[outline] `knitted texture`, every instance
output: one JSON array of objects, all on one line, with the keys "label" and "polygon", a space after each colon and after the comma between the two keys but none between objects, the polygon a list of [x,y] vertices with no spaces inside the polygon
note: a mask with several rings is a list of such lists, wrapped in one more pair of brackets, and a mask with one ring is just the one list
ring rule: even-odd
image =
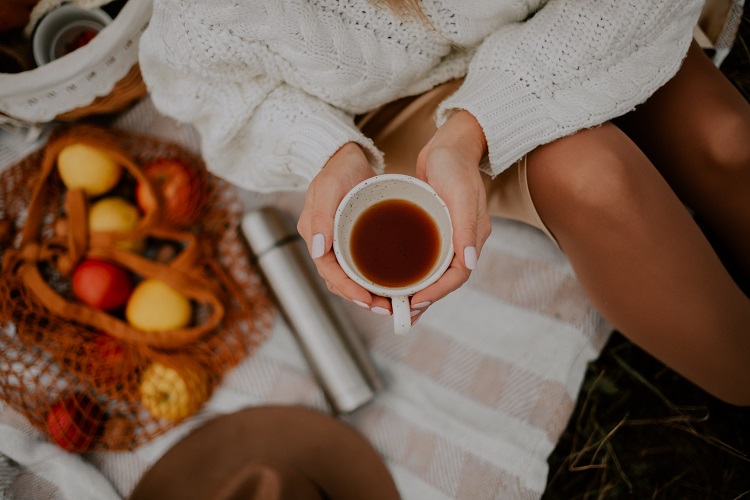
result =
[{"label": "knitted texture", "polygon": [[494,176],[537,146],[622,115],[644,101],[677,71],[690,43],[703,0],[457,0],[422,0],[421,5],[425,18],[400,18],[388,9],[365,0],[256,0],[248,3],[231,0],[155,0],[152,20],[141,41],[140,60],[144,78],[159,111],[198,128],[208,169],[239,186],[261,192],[303,189],[340,146],[353,140],[364,147],[376,172],[383,170],[384,157],[354,125],[353,117],[398,98],[421,93],[440,83],[465,76],[465,84],[439,108],[437,119],[442,124],[455,109],[466,109],[476,116],[487,137],[490,158],[484,168]]}]

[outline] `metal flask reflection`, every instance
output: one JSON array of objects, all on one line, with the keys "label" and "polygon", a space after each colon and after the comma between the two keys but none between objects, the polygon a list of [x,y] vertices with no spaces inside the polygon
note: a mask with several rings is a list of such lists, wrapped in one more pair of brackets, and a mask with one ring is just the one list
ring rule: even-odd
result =
[{"label": "metal flask reflection", "polygon": [[326,288],[314,268],[304,242],[281,212],[271,207],[265,207],[245,214],[242,223],[242,230],[261,271],[270,289],[275,296],[279,309],[290,328],[310,367],[335,413],[348,413],[370,401],[383,386],[365,346],[345,312]]}]

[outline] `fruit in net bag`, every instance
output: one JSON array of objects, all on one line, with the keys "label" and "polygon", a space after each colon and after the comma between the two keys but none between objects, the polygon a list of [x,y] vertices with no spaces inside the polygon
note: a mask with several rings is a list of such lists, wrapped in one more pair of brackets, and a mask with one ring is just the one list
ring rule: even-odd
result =
[{"label": "fruit in net bag", "polygon": [[[126,200],[120,197],[113,196],[101,199],[92,205],[89,211],[89,217],[88,221],[90,231],[95,232],[110,232],[127,233],[133,231],[137,226],[140,220],[140,214],[137,208]],[[121,240],[117,241],[116,246],[125,250],[140,251],[144,248],[144,239],[133,239],[131,240]]]},{"label": "fruit in net bag", "polygon": [[85,452],[97,438],[101,428],[103,412],[97,404],[84,394],[76,394],[59,400],[53,404],[47,415],[46,421],[48,434],[52,440],[65,450],[76,453]]},{"label": "fruit in net bag", "polygon": [[74,143],[63,148],[57,157],[57,164],[58,172],[62,181],[68,189],[82,189],[88,196],[98,196],[111,190],[120,180],[122,169],[111,157],[104,152],[82,143]]},{"label": "fruit in net bag", "polygon": [[97,333],[79,349],[78,362],[79,367],[86,375],[88,379],[97,384],[111,385],[121,383],[129,380],[135,368],[135,361],[129,351],[128,345],[123,341],[104,333]]},{"label": "fruit in net bag", "polygon": [[125,315],[128,322],[134,327],[146,332],[151,331],[165,331],[184,327],[189,324],[192,319],[193,310],[191,302],[185,295],[171,287],[163,281],[155,279],[146,279],[137,285],[131,294],[126,306]]},{"label": "fruit in net bag", "polygon": [[130,274],[124,269],[108,261],[98,259],[86,258],[73,270],[72,281],[72,287],[73,293],[78,300],[97,308],[107,311],[112,311],[118,309],[126,304],[132,290]]},{"label": "fruit in net bag", "polygon": [[177,421],[194,414],[208,397],[207,377],[201,368],[184,366],[177,368],[168,366],[158,362],[154,362],[147,367],[142,376],[140,386],[141,401],[154,417],[173,421]]},{"label": "fruit in net bag", "polygon": [[[179,227],[183,227],[195,223],[202,212],[205,200],[205,188],[202,178],[198,175],[187,165],[176,159],[163,158],[155,161],[145,166],[143,172],[149,180],[164,204],[163,209],[164,220]],[[157,201],[148,189],[146,182],[139,182],[136,191],[136,199],[139,206],[144,213],[148,213],[156,209]]]}]

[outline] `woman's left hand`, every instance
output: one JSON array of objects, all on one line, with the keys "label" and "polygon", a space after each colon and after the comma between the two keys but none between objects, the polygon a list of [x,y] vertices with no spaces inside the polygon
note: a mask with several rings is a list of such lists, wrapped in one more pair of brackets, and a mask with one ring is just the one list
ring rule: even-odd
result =
[{"label": "woman's left hand", "polygon": [[[411,300],[412,309],[424,311],[426,307],[457,289],[466,282],[475,267],[483,245],[492,231],[486,203],[486,194],[478,164],[487,150],[486,140],[481,127],[473,116],[465,110],[459,110],[452,115],[437,131],[420,153],[417,161],[416,176],[430,184],[445,202],[451,215],[453,231],[454,258],[449,268],[438,281],[413,296]],[[419,318],[419,314],[414,316],[413,321]]]}]

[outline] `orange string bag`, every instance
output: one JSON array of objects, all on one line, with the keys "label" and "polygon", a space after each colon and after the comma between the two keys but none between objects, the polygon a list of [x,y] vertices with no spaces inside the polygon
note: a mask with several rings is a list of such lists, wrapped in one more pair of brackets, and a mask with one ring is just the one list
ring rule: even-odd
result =
[{"label": "orange string bag", "polygon": [[[0,397],[63,448],[76,452],[94,449],[118,450],[132,449],[162,433],[200,409],[227,370],[252,353],[269,332],[273,306],[238,232],[243,208],[230,185],[208,174],[200,159],[176,145],[145,136],[85,125],[56,130],[43,149],[3,172],[0,199],[2,265],[0,279]],[[180,207],[172,205],[175,196],[163,182],[171,182],[190,193]],[[110,168],[112,188],[93,188],[91,182]],[[69,173],[87,162],[103,158],[102,168]],[[170,167],[152,167],[160,162]]]}]

